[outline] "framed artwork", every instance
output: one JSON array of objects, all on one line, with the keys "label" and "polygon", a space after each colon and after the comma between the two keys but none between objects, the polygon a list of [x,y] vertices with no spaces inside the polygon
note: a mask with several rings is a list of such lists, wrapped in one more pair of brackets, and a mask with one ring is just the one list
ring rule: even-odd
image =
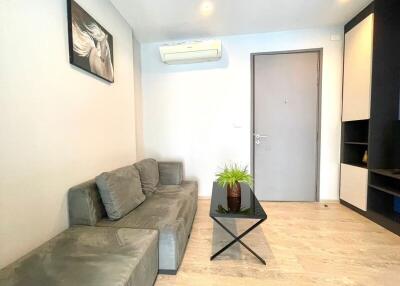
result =
[{"label": "framed artwork", "polygon": [[68,10],[69,56],[71,64],[76,66],[109,82],[114,83],[113,51],[113,36],[91,16],[73,0],[67,0]]}]

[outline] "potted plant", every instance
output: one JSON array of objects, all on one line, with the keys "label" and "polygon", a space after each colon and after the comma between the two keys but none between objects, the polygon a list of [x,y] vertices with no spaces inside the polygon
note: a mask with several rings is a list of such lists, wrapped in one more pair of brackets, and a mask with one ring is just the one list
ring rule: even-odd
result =
[{"label": "potted plant", "polygon": [[227,198],[241,198],[241,188],[240,183],[245,183],[251,186],[253,182],[253,177],[247,172],[247,166],[243,168],[236,164],[226,165],[225,166],[222,172],[216,174],[217,178],[217,183],[222,187],[227,188]]}]

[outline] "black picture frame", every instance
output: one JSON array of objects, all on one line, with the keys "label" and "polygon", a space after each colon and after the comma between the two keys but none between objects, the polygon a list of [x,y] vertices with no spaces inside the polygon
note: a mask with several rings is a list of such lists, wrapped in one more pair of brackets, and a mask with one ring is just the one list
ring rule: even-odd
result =
[{"label": "black picture frame", "polygon": [[110,83],[114,83],[114,57],[113,36],[87,12],[73,0],[67,0],[68,33],[69,51],[69,58],[70,64],[82,69],[89,73]]}]

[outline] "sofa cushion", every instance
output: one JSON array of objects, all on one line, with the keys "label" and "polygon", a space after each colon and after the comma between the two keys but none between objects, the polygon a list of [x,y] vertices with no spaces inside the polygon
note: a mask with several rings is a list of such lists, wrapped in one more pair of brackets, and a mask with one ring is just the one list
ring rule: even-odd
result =
[{"label": "sofa cushion", "polygon": [[0,271],[0,286],[18,286],[22,285],[37,286],[114,286],[121,285],[128,286],[133,285],[152,286],[158,273],[158,232],[153,230],[126,229],[93,227],[74,227],[69,229],[47,242],[24,257]]},{"label": "sofa cushion", "polygon": [[142,191],[140,179],[138,170],[133,166],[128,166],[109,172],[105,172],[96,177],[96,183],[99,189],[100,194],[106,210],[108,217],[113,220],[116,220],[121,218],[134,209],[144,201],[145,197]]},{"label": "sofa cushion", "polygon": [[191,181],[183,181],[181,185],[177,186],[173,185],[163,185],[158,187],[157,195],[163,200],[170,198],[174,198],[176,200],[180,200],[181,204],[178,211],[177,217],[185,218],[184,219],[185,232],[190,233],[193,222],[197,209],[198,193],[198,189],[197,182]]},{"label": "sofa cushion", "polygon": [[162,185],[179,185],[182,183],[183,177],[183,166],[182,162],[158,162],[159,176],[159,183]]},{"label": "sofa cushion", "polygon": [[159,184],[159,175],[158,164],[156,160],[152,159],[145,159],[141,161],[134,164],[134,166],[138,169],[140,176],[141,183],[143,191],[146,195],[150,195],[154,193],[157,189],[157,185]]},{"label": "sofa cushion", "polygon": [[160,269],[165,270],[176,270],[181,262],[190,232],[192,224],[197,208],[197,182],[183,182],[178,186],[159,186],[157,191],[153,195],[149,197],[137,208],[123,218],[118,221],[114,221],[103,219],[98,222],[97,226],[121,227],[151,229],[156,229],[160,231],[159,252],[159,261]]}]

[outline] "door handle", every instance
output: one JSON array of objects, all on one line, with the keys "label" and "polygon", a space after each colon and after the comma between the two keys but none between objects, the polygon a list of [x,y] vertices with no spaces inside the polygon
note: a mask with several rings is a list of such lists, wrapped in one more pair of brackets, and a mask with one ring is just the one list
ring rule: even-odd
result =
[{"label": "door handle", "polygon": [[267,135],[255,134],[254,135],[256,139],[259,139],[264,138],[268,138],[268,136]]}]

